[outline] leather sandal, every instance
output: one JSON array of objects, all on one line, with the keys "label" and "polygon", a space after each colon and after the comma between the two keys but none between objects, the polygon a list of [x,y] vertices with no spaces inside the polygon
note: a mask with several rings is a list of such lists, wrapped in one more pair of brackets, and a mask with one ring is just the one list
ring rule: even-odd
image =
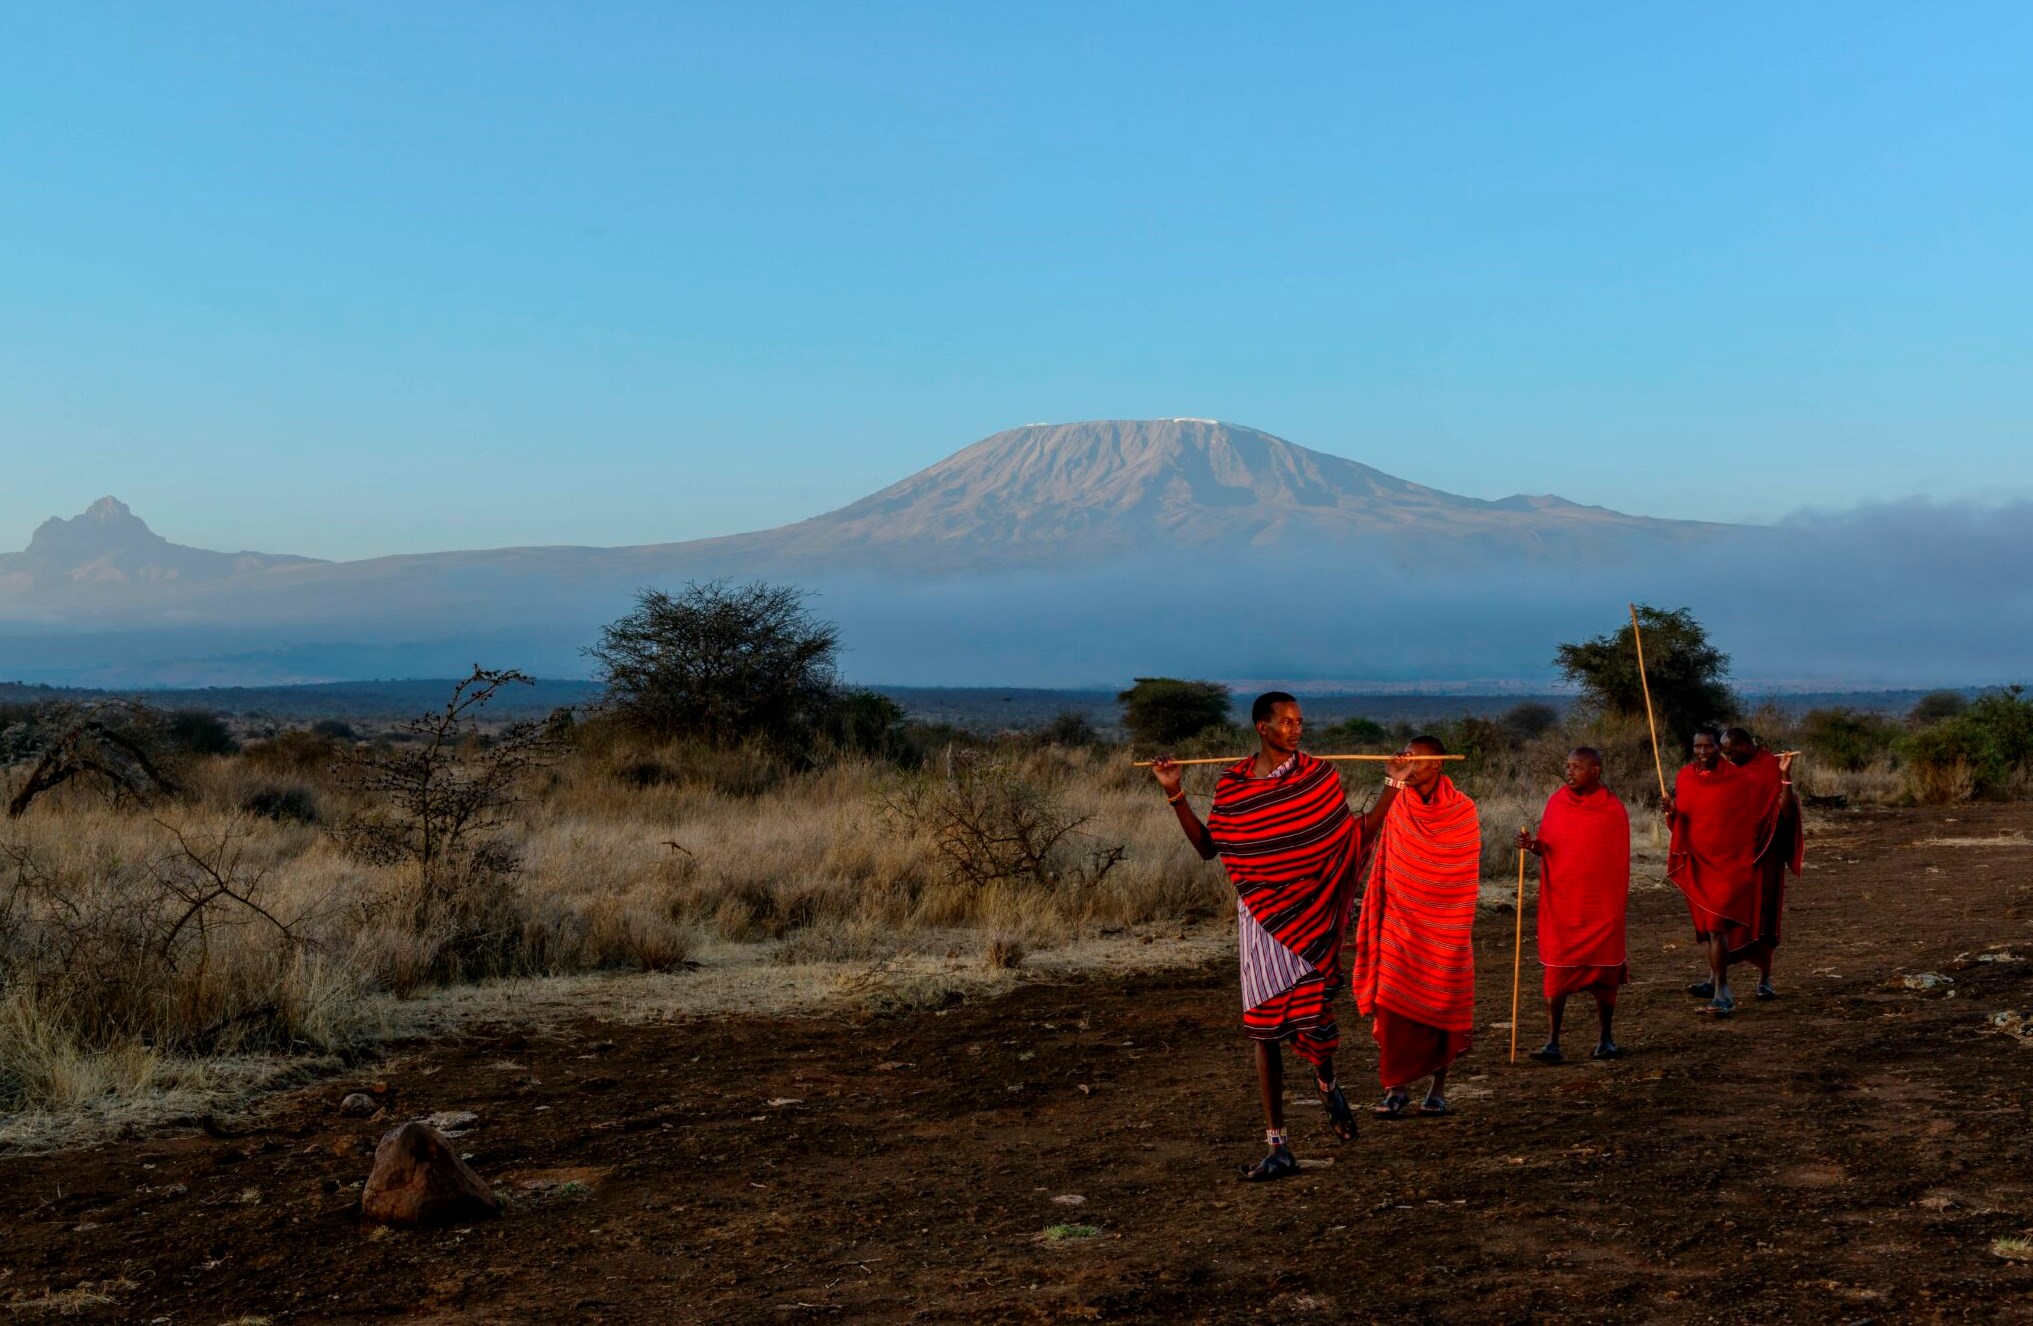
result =
[{"label": "leather sandal", "polygon": [[1268,1182],[1286,1178],[1299,1172],[1298,1163],[1289,1148],[1280,1147],[1268,1152],[1256,1165],[1239,1167],[1240,1179],[1246,1182]]}]

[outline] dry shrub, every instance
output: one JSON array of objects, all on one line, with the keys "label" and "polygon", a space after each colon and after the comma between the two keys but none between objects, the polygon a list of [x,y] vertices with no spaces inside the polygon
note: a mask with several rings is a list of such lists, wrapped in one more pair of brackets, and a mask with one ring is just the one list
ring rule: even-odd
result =
[{"label": "dry shrub", "polygon": [[1127,849],[1082,831],[1095,817],[1070,809],[1060,787],[1061,770],[1004,759],[970,756],[950,758],[944,775],[922,775],[901,779],[880,801],[885,819],[902,831],[927,837],[948,881],[974,893],[1009,888],[1056,892],[1063,888],[1085,891],[1099,885],[1122,859]]},{"label": "dry shrub", "polygon": [[1017,936],[1007,933],[998,933],[991,936],[983,952],[983,964],[991,970],[1012,970],[1021,966],[1027,955],[1024,944]]}]

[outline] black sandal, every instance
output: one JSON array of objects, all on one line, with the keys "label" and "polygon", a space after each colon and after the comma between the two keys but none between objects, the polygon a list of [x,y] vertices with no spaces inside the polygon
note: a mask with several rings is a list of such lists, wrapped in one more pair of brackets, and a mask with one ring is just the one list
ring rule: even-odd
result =
[{"label": "black sandal", "polygon": [[1691,984],[1686,987],[1686,992],[1689,996],[1700,999],[1713,999],[1715,992],[1713,981],[1702,981]]},{"label": "black sandal", "polygon": [[1332,1130],[1339,1141],[1346,1142],[1355,1140],[1357,1133],[1357,1121],[1342,1090],[1337,1083],[1320,1091]]},{"label": "black sandal", "polygon": [[1612,1041],[1605,1041],[1597,1045],[1592,1052],[1592,1058],[1600,1060],[1616,1059],[1622,1057],[1624,1053],[1623,1049]]},{"label": "black sandal", "polygon": [[1433,1117],[1442,1117],[1448,1115],[1451,1111],[1444,1098],[1437,1096],[1429,1095],[1422,1103],[1418,1111],[1422,1116]]},{"label": "black sandal", "polygon": [[1730,998],[1718,998],[1712,1000],[1699,1011],[1703,1014],[1718,1019],[1729,1017],[1734,1011],[1734,1000]]},{"label": "black sandal", "polygon": [[1759,1001],[1768,1001],[1775,1000],[1778,996],[1776,991],[1769,981],[1765,980],[1758,983],[1755,992],[1755,998]]},{"label": "black sandal", "polygon": [[1529,1052],[1528,1057],[1533,1060],[1550,1065],[1556,1065],[1564,1062],[1564,1055],[1557,1046],[1549,1042],[1538,1050]]},{"label": "black sandal", "polygon": [[1392,1091],[1386,1093],[1381,1103],[1373,1108],[1372,1114],[1385,1120],[1397,1120],[1403,1117],[1410,1103],[1409,1092]]},{"label": "black sandal", "polygon": [[1239,1167],[1240,1179],[1246,1182],[1268,1182],[1286,1178],[1299,1172],[1299,1165],[1289,1148],[1279,1147],[1272,1150],[1255,1165]]}]

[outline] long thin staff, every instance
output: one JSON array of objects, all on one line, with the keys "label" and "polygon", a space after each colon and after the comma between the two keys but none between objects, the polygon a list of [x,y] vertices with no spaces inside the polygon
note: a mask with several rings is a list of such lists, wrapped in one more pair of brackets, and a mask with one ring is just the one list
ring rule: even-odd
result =
[{"label": "long thin staff", "polygon": [[1631,603],[1630,610],[1639,670],[1659,785],[1662,806],[1668,795],[1653,708],[1649,692],[1649,683],[1646,673],[1638,615],[1636,605]]},{"label": "long thin staff", "polygon": [[1526,850],[1521,847],[1518,851],[1518,888],[1516,930],[1514,945],[1513,997],[1512,1006],[1510,1053],[1510,1063],[1515,1064],[1517,1053],[1518,1023],[1520,1008],[1520,992],[1523,916],[1525,887]]},{"label": "long thin staff", "polygon": [[[1434,755],[1428,754],[1382,755],[1370,754],[1350,755],[1323,755],[1313,757],[1323,761],[1353,761],[1386,762],[1401,760],[1435,760],[1448,761],[1465,759],[1466,755],[1456,754]],[[1177,765],[1231,764],[1241,760],[1242,756],[1198,757],[1171,761]],[[1142,768],[1150,767],[1156,761],[1133,761],[1133,767]]]}]

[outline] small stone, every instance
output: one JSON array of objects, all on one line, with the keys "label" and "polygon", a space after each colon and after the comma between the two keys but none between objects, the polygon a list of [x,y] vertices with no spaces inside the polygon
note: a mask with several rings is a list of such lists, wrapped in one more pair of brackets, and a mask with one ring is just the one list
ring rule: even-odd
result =
[{"label": "small stone", "polygon": [[353,1092],[346,1095],[340,1103],[339,1112],[343,1117],[365,1117],[373,1114],[379,1106],[373,1097],[363,1092]]},{"label": "small stone", "polygon": [[1084,1195],[1074,1194],[1063,1194],[1055,1196],[1051,1199],[1054,1204],[1072,1207],[1084,1205],[1087,1200]]},{"label": "small stone", "polygon": [[376,1148],[374,1165],[361,1194],[361,1211],[366,1218],[388,1226],[421,1227],[496,1216],[500,1206],[490,1187],[458,1155],[447,1138],[428,1124],[411,1121],[387,1132]]},{"label": "small stone", "polygon": [[1922,972],[1905,976],[1901,982],[1905,989],[1917,991],[1931,991],[1951,987],[1954,983],[1953,978],[1934,972]]},{"label": "small stone", "polygon": [[425,1117],[419,1121],[432,1128],[449,1136],[456,1136],[472,1128],[478,1121],[478,1115],[470,1111],[440,1111]]}]

